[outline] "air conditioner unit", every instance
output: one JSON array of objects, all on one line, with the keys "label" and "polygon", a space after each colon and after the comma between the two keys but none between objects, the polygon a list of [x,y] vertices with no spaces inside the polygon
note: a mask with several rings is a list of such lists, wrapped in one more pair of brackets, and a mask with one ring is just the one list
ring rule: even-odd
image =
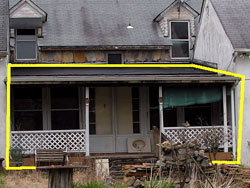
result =
[{"label": "air conditioner unit", "polygon": [[136,137],[132,138],[128,138],[128,153],[134,153],[151,152],[151,147],[150,138],[148,137]]}]

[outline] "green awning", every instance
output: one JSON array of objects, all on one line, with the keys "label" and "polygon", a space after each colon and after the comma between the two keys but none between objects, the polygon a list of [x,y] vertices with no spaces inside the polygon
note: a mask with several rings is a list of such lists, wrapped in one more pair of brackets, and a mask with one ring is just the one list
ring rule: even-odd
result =
[{"label": "green awning", "polygon": [[[222,100],[222,87],[179,87],[177,88],[163,88],[163,106],[166,110],[166,108],[180,107],[198,104],[205,104],[217,102]],[[230,91],[226,93],[230,94]]]}]

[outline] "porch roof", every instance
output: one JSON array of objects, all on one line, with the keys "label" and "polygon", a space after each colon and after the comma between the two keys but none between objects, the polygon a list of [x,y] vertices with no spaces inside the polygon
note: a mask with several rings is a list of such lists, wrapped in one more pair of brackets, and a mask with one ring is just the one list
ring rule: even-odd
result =
[{"label": "porch roof", "polygon": [[49,84],[74,83],[97,83],[101,84],[106,83],[230,83],[232,84],[237,82],[241,79],[234,77],[222,75],[203,70],[199,70],[194,68],[12,68],[12,84]]}]

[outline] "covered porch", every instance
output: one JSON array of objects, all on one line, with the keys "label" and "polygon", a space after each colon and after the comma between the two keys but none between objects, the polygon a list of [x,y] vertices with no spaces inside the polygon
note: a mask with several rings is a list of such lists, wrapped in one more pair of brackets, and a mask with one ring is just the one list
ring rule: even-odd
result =
[{"label": "covered porch", "polygon": [[[62,149],[70,153],[83,153],[87,156],[96,153],[133,153],[130,147],[132,141],[143,140],[146,145],[146,150],[142,150],[134,151],[134,153],[152,153],[156,144],[153,138],[153,127],[158,127],[167,138],[173,142],[180,142],[180,135],[185,133],[189,139],[199,138],[203,135],[219,135],[220,148],[225,152],[231,151],[236,155],[235,132],[234,87],[237,80],[230,77],[221,77],[214,75],[204,76],[184,76],[180,77],[172,76],[156,76],[149,78],[141,77],[118,77],[103,81],[94,79],[86,81],[82,77],[79,81],[73,80],[53,80],[38,80],[28,81],[19,76],[13,77],[12,82],[12,115],[11,148],[21,148],[27,153],[34,154],[36,149]],[[185,88],[187,92],[192,87],[196,92],[195,101],[189,103],[176,100],[179,104],[174,104],[169,93],[178,91],[178,88]],[[203,139],[197,140],[201,146],[205,144]],[[191,125],[186,127],[182,124],[187,122]],[[201,103],[199,94],[204,98]],[[180,90],[183,94],[186,92]],[[206,92],[208,95],[204,96]]]}]

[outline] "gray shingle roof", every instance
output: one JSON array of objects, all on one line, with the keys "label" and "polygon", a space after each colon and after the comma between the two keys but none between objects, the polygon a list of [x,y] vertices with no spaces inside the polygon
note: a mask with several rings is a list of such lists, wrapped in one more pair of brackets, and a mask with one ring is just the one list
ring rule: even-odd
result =
[{"label": "gray shingle roof", "polygon": [[8,0],[0,0],[0,51],[7,51],[7,35],[8,19]]},{"label": "gray shingle roof", "polygon": [[250,48],[250,1],[248,0],[212,0],[213,7],[214,7],[221,22],[234,48]]},{"label": "gray shingle roof", "polygon": [[[48,13],[48,20],[44,25],[44,38],[39,41],[39,46],[106,46],[115,45],[119,46],[158,45],[171,45],[171,41],[163,37],[160,31],[158,24],[153,22],[154,18],[170,4],[174,1],[172,0],[33,0],[38,6]],[[199,11],[203,0],[191,0],[189,4]],[[130,21],[134,29],[128,29],[126,28]],[[10,0],[11,6],[18,2],[16,0]]]}]

